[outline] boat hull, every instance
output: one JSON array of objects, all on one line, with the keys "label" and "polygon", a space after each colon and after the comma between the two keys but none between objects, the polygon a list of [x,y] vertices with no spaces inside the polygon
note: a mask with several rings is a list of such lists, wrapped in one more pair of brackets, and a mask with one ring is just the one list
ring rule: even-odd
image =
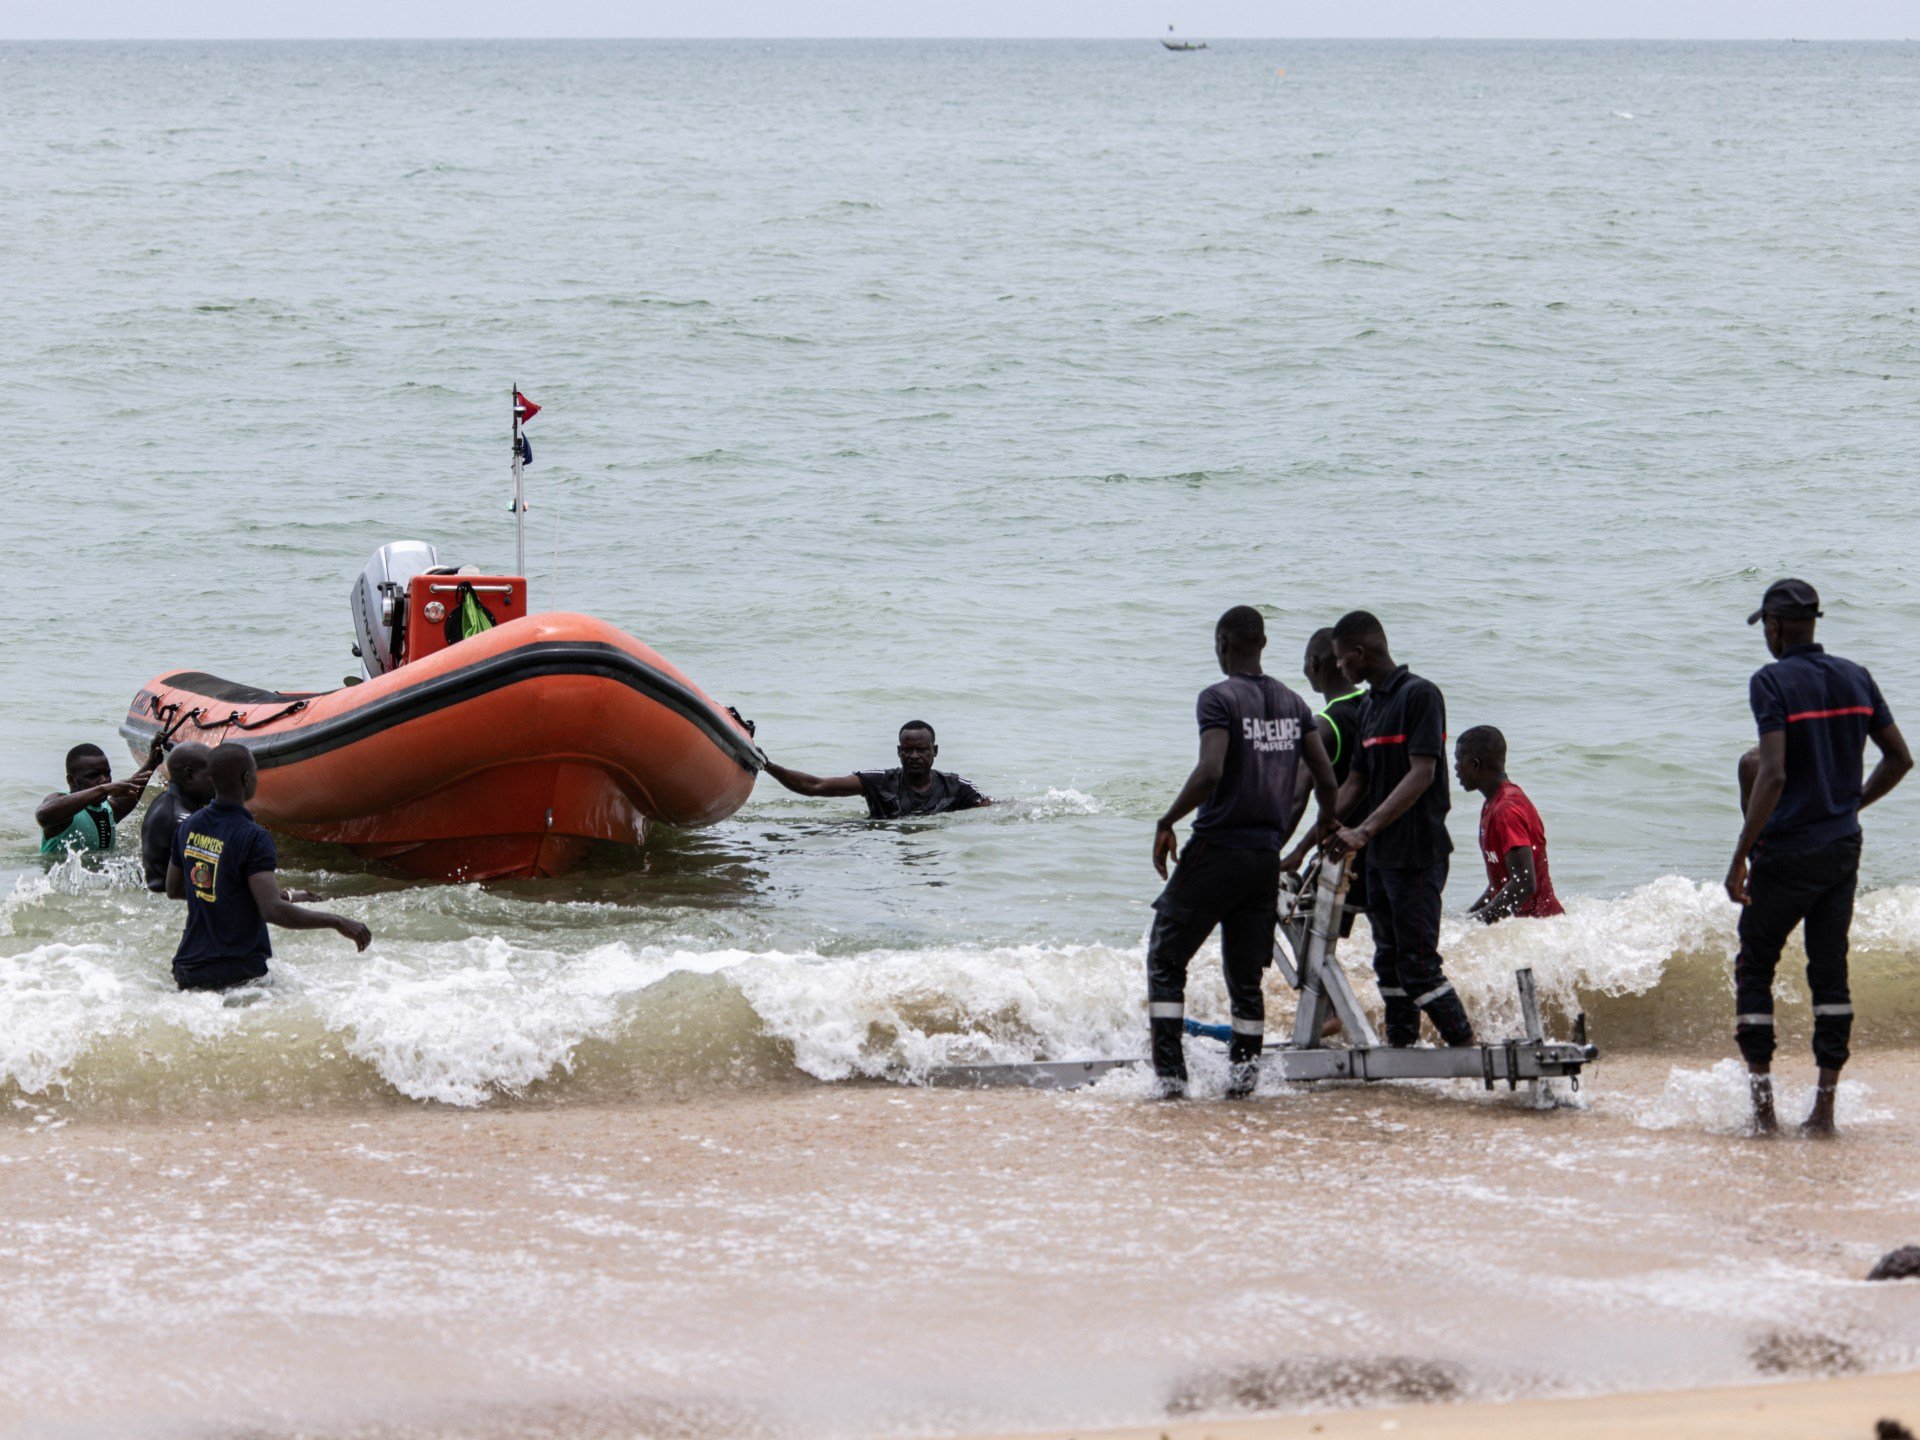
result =
[{"label": "boat hull", "polygon": [[654,822],[696,827],[724,819],[744,803],[763,762],[747,728],[657,653],[609,624],[585,615],[553,613],[516,619],[364,683],[328,693],[266,691],[190,670],[162,674],[140,690],[121,729],[132,750],[143,754],[158,729],[178,722],[175,738],[248,745],[260,770],[253,814],[276,833],[338,844],[422,878],[467,880],[559,874],[580,860],[594,840],[638,846]]}]

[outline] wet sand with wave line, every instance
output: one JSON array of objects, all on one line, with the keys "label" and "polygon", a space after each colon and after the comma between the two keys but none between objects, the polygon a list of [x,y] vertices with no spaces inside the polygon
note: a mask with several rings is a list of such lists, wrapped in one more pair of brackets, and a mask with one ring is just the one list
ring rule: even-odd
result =
[{"label": "wet sand with wave line", "polygon": [[[1736,1066],[1633,1055],[1597,1066],[1577,1108],[1537,1113],[1505,1093],[1436,1084],[1268,1090],[1250,1104],[1151,1105],[1131,1072],[1077,1094],[936,1091],[863,1082],[627,1103],[537,1104],[464,1112],[435,1107],[263,1108],[231,1121],[110,1118],[16,1098],[0,1142],[0,1431],[12,1435],[421,1437],[939,1434],[1642,1390],[1899,1370],[1920,1354],[1920,1286],[1863,1282],[1879,1253],[1914,1238],[1920,1062],[1869,1051],[1842,1095],[1839,1143],[1738,1138],[1744,1088]],[[1783,1063],[1788,1113],[1807,1098]]]}]

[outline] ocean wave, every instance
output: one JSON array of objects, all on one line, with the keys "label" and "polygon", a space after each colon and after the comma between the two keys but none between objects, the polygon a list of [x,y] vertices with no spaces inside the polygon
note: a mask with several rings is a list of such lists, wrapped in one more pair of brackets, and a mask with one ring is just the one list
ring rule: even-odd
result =
[{"label": "ocean wave", "polygon": [[[482,891],[469,916],[517,934],[461,934],[441,911],[461,889],[399,890],[363,899],[392,922],[365,957],[325,935],[279,935],[272,984],[224,997],[176,992],[164,966],[178,928],[177,909],[155,903],[127,866],[96,871],[72,862],[20,884],[0,906],[0,1097],[21,1104],[144,1109],[244,1103],[423,1102],[456,1106],[604,1098],[701,1086],[735,1088],[856,1079],[912,1083],[940,1065],[1139,1055],[1145,1047],[1141,943],[936,944],[860,951],[758,949],[611,938],[619,911],[582,903],[576,926],[547,923],[532,937]],[[1449,972],[1484,1035],[1519,1033],[1513,970],[1530,965],[1556,1030],[1583,1010],[1602,1049],[1724,1052],[1730,1041],[1735,910],[1714,887],[1670,876],[1615,899],[1574,899],[1563,917],[1486,927],[1450,921],[1442,934]],[[1863,894],[1854,930],[1853,971],[1859,1045],[1906,1045],[1920,1039],[1920,995],[1910,983],[1920,932],[1920,887]],[[1673,1091],[1648,1123],[1712,1124],[1733,1106],[1716,1070]],[[1788,952],[1778,990],[1783,1044],[1800,1046],[1810,1025],[1797,950]],[[1198,1019],[1223,1020],[1228,1010],[1216,958],[1207,951],[1194,962],[1188,1008]],[[1364,922],[1342,952],[1363,1001],[1377,1007]],[[1268,979],[1270,1025],[1285,1025],[1292,994],[1275,974]]]}]

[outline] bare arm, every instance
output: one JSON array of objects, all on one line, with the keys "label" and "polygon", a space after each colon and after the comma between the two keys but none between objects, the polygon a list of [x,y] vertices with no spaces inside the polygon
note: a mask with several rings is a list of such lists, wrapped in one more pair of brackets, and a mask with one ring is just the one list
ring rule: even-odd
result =
[{"label": "bare arm", "polygon": [[[1339,786],[1336,801],[1336,819],[1351,814],[1364,797],[1366,786],[1365,776],[1356,767]],[[1315,845],[1333,837],[1319,835],[1317,827],[1315,832],[1303,838],[1297,846],[1282,859],[1282,868],[1289,871],[1297,869]],[[1336,823],[1333,835],[1337,835],[1339,827]]]},{"label": "bare arm", "polygon": [[[1314,777],[1310,767],[1303,765],[1297,771],[1291,814],[1293,826],[1297,826],[1304,814],[1308,797],[1312,792]],[[1334,733],[1332,722],[1322,715],[1314,717],[1314,729],[1324,750],[1330,749]]]},{"label": "bare arm", "polygon": [[168,898],[177,901],[186,899],[186,893],[184,872],[179,865],[169,862],[165,885],[165,892]]},{"label": "bare arm", "polygon": [[1169,864],[1177,862],[1178,849],[1173,826],[1199,806],[1213,793],[1223,772],[1229,737],[1226,729],[1215,727],[1201,731],[1198,761],[1167,811],[1156,823],[1153,851],[1153,860],[1156,871],[1163,879],[1167,877]]},{"label": "bare arm", "polygon": [[1315,824],[1302,842],[1305,847],[1338,829],[1338,807],[1340,788],[1335,780],[1331,763],[1319,733],[1316,729],[1306,734],[1303,747],[1303,771],[1308,779],[1318,806]]},{"label": "bare arm", "polygon": [[[354,941],[358,950],[364,951],[371,942],[371,931],[361,922],[328,912],[308,909],[285,900],[274,871],[261,871],[248,877],[249,890],[265,921],[282,928],[302,930],[331,929]],[[177,867],[170,874],[170,887],[173,874],[178,874]]]},{"label": "bare arm", "polygon": [[1482,897],[1469,913],[1489,925],[1514,913],[1528,902],[1537,891],[1538,883],[1531,846],[1522,845],[1511,848],[1506,854],[1505,859],[1509,879],[1497,894]]},{"label": "bare arm", "polygon": [[768,760],[764,771],[793,793],[817,797],[852,797],[862,794],[859,778],[852,774],[830,777],[819,777],[797,771]]},{"label": "bare arm", "polygon": [[1409,770],[1378,808],[1356,827],[1341,828],[1335,837],[1336,847],[1350,853],[1361,849],[1387,827],[1403,816],[1433,783],[1438,769],[1438,757],[1431,755],[1411,755],[1409,759]]},{"label": "bare arm", "polygon": [[1912,756],[1896,724],[1890,724],[1870,737],[1881,752],[1881,757],[1862,789],[1860,807],[1864,809],[1889,793],[1913,767]]},{"label": "bare arm", "polygon": [[1749,856],[1778,803],[1785,784],[1785,730],[1774,730],[1762,735],[1757,750],[1758,759],[1745,807],[1744,823],[1725,882],[1725,890],[1735,903],[1743,905],[1748,901],[1747,878]]},{"label": "bare arm", "polygon": [[45,836],[60,834],[81,812],[102,801],[108,801],[112,806],[116,820],[124,817],[138,801],[144,783],[130,779],[100,785],[69,793],[60,793],[47,796],[36,809],[35,820]]},{"label": "bare arm", "polygon": [[164,754],[162,743],[157,738],[144,766],[126,780],[112,787],[117,793],[111,797],[109,802],[116,821],[124,820],[136,807]]}]

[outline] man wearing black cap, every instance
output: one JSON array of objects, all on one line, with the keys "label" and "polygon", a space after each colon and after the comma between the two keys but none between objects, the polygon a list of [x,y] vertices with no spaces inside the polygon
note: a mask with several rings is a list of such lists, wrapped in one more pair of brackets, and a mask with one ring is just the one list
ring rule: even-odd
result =
[{"label": "man wearing black cap", "polygon": [[[1821,1136],[1834,1134],[1834,1100],[1840,1070],[1847,1060],[1853,1010],[1848,986],[1847,951],[1861,847],[1859,810],[1886,795],[1913,766],[1909,751],[1871,675],[1861,666],[1827,653],[1814,641],[1815,621],[1822,615],[1816,590],[1804,581],[1786,578],[1770,586],[1748,624],[1764,622],[1765,643],[1775,660],[1754,673],[1749,698],[1760,736],[1744,803],[1745,821],[1725,883],[1728,895],[1741,907],[1736,968],[1736,1040],[1750,1070],[1756,1132],[1777,1130],[1769,1070],[1775,1046],[1772,985],[1780,954],[1795,925],[1803,923],[1814,1024],[1813,1048],[1819,1070],[1816,1100],[1803,1131]],[[1862,784],[1863,750],[1868,738],[1880,749],[1879,763]]]}]

